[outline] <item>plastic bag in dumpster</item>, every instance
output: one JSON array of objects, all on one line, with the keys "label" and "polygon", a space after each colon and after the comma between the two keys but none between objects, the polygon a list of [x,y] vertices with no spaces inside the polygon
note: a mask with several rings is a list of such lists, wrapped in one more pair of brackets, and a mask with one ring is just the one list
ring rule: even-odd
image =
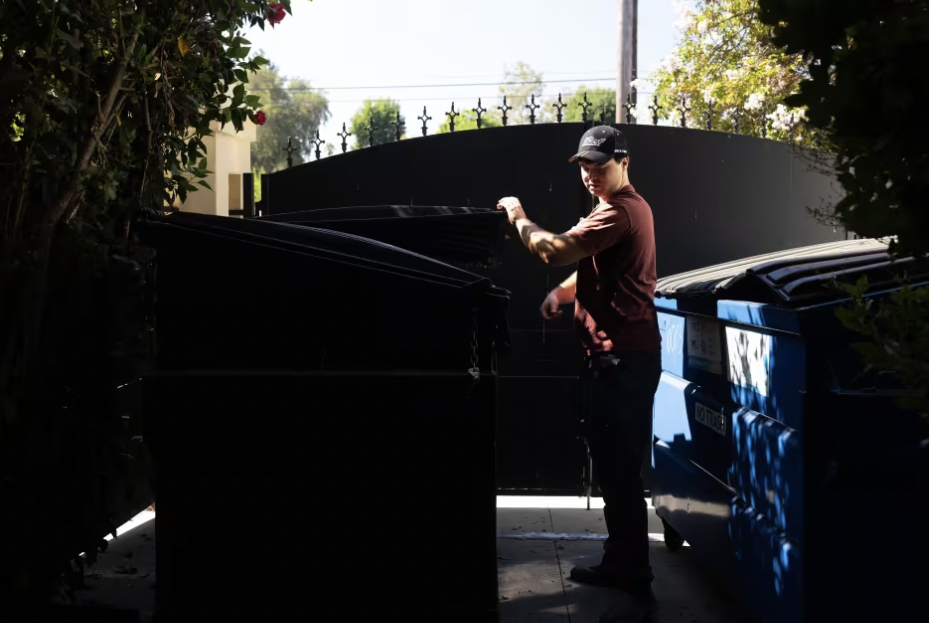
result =
[{"label": "plastic bag in dumpster", "polygon": [[843,328],[835,310],[849,298],[841,286],[866,276],[872,299],[882,300],[904,285],[927,285],[928,259],[889,257],[886,243],[859,240],[781,252],[666,278],[658,282],[656,303],[663,337],[663,376],[655,398],[654,499],[657,514],[667,523],[666,539],[673,547],[684,537],[698,556],[721,575],[763,621],[913,621],[924,614],[920,584],[903,578],[872,578],[872,574],[907,574],[909,554],[891,551],[874,535],[886,524],[888,503],[901,521],[925,521],[927,489],[926,458],[916,455],[927,436],[926,420],[897,406],[892,374],[869,374],[852,345],[862,338]]},{"label": "plastic bag in dumpster", "polygon": [[370,206],[321,209],[273,215],[258,220],[310,226],[359,235],[404,248],[452,264],[490,264],[494,257],[506,223],[504,213],[489,209],[422,206]]},{"label": "plastic bag in dumpster", "polygon": [[433,370],[468,370],[476,359],[490,364],[495,352],[507,346],[506,308],[510,293],[494,286],[488,279],[409,251],[354,235],[295,225],[184,213],[177,213],[141,225],[142,241],[157,250],[157,311],[159,344],[158,368],[428,369]]}]

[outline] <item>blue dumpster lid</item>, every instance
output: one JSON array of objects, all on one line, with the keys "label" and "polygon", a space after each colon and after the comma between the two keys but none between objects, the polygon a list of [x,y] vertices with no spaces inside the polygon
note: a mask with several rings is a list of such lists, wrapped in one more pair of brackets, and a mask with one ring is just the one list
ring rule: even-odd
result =
[{"label": "blue dumpster lid", "polygon": [[867,275],[871,287],[876,290],[900,283],[901,277],[906,276],[908,282],[922,282],[927,280],[927,258],[894,258],[888,254],[888,243],[882,240],[866,239],[839,242],[792,249],[735,261],[663,278],[657,284],[657,297],[678,298],[710,296],[727,299],[744,300],[744,295],[751,294],[750,300],[779,304],[796,304],[837,297],[836,283],[854,283],[859,276]]}]

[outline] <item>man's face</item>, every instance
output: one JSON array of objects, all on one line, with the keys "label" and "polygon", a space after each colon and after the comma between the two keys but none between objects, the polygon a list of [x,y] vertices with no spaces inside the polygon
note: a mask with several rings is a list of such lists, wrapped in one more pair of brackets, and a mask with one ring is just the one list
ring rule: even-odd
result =
[{"label": "man's face", "polygon": [[628,161],[625,157],[619,164],[612,159],[603,165],[584,159],[579,159],[582,180],[586,188],[593,196],[604,197],[609,196],[619,189],[624,177],[624,172]]}]

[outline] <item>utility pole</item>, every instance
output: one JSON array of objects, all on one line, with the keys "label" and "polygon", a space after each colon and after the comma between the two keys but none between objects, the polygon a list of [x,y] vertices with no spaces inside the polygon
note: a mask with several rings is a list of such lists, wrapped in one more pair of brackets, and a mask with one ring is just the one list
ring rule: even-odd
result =
[{"label": "utility pole", "polygon": [[[631,94],[631,84],[637,75],[637,38],[638,0],[617,0],[618,16],[618,40],[616,74],[617,79],[616,96],[616,122],[621,123],[625,121],[625,110],[623,106],[627,100],[627,96]],[[636,97],[635,92],[633,92],[634,104]]]}]

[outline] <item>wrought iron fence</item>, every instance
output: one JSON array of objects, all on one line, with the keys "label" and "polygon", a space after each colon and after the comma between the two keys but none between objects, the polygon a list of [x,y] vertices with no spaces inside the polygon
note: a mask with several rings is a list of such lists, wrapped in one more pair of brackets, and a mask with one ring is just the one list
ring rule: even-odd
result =
[{"label": "wrought iron fence", "polygon": [[[775,115],[781,110],[765,103],[747,102],[744,107],[718,108],[711,102],[703,102],[696,106],[684,96],[674,103],[661,104],[657,94],[640,104],[637,98],[650,94],[633,91],[622,106],[625,124],[646,124],[659,127],[660,121],[668,120],[672,126],[769,138],[775,127],[792,141],[802,121],[791,116]],[[609,119],[608,110],[595,111],[585,91],[580,101],[565,103],[560,92],[556,101],[548,104],[555,109],[556,125],[565,121],[564,111],[573,106],[580,110],[582,123],[588,126],[617,123],[615,119]],[[545,105],[536,102],[536,95],[530,95],[530,102],[523,106],[528,112],[529,125],[548,124],[539,122],[536,111]],[[456,132],[456,120],[462,113],[453,100],[449,111],[443,113],[449,132]],[[500,121],[504,127],[511,126],[512,117],[507,114],[514,109],[504,95],[501,105],[496,107],[500,112]],[[393,141],[402,141],[405,121],[398,111],[396,119],[389,123],[393,129]],[[368,124],[364,129],[367,147],[374,146],[377,127],[373,118],[369,118]],[[482,129],[485,122],[482,116],[488,112],[479,97],[476,108],[472,108],[478,130]],[[423,111],[417,118],[421,123],[420,131],[423,137],[428,136],[428,123],[433,119],[425,105]],[[338,134],[342,153],[348,152],[348,138],[353,135],[343,121],[342,129]],[[325,142],[317,129],[315,138],[310,140],[317,160],[322,158],[321,147]],[[282,149],[287,153],[287,167],[293,167],[293,155],[298,149],[288,137],[288,144]]]}]

